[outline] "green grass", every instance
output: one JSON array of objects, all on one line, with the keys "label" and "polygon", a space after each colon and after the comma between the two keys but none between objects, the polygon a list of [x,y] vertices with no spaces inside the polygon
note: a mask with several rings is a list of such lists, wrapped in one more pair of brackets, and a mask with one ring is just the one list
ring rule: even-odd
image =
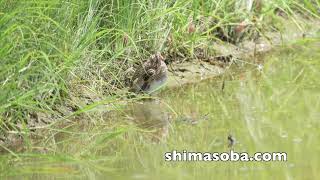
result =
[{"label": "green grass", "polygon": [[[217,169],[216,177],[236,176],[238,172],[221,163],[212,166],[205,164],[164,163],[161,154],[171,149],[224,150],[224,146],[220,145],[207,148],[209,144],[217,139],[223,141],[230,128],[246,143],[250,151],[256,150],[256,146],[264,150],[273,149],[266,139],[269,135],[287,128],[298,137],[302,136],[306,138],[304,146],[313,158],[312,145],[317,146],[315,138],[319,136],[315,130],[318,125],[314,118],[317,114],[319,96],[317,92],[317,62],[318,54],[305,48],[306,54],[297,54],[288,49],[288,56],[283,52],[268,59],[262,78],[262,87],[255,84],[248,73],[249,88],[237,87],[237,82],[229,82],[235,87],[227,90],[230,94],[220,94],[219,85],[211,87],[199,85],[199,93],[195,92],[196,86],[181,94],[181,98],[186,96],[188,106],[175,109],[178,105],[169,100],[181,101],[174,92],[163,97],[174,111],[173,116],[191,113],[198,98],[207,106],[198,110],[202,113],[217,112],[209,115],[211,120],[185,132],[190,126],[175,124],[170,128],[170,139],[164,144],[152,144],[145,135],[147,130],[142,130],[124,121],[126,113],[120,100],[126,85],[126,70],[159,50],[171,61],[179,60],[180,54],[189,59],[193,59],[198,49],[206,49],[210,55],[215,55],[215,50],[211,48],[212,43],[221,41],[221,30],[232,39],[235,32],[234,28],[244,20],[251,24],[250,29],[244,37],[235,41],[252,38],[256,32],[282,31],[281,22],[286,21],[294,22],[301,32],[307,30],[300,18],[304,18],[319,21],[319,2],[315,0],[274,0],[265,2],[261,10],[253,7],[249,12],[235,6],[236,1],[222,0],[193,1],[189,0],[167,1],[147,1],[131,0],[127,1],[85,0],[78,1],[46,0],[30,1],[0,0],[0,136],[10,134],[19,134],[23,137],[24,153],[3,147],[8,154],[1,156],[0,172],[2,176],[31,175],[37,172],[35,176],[46,175],[84,177],[102,176],[107,173],[113,176],[131,176],[133,172],[140,174],[164,176],[174,176],[178,179],[206,176],[212,173],[212,168]],[[242,118],[249,116],[261,117],[263,123],[269,119],[274,119],[271,124],[254,124]],[[96,113],[108,109],[123,112],[120,121],[113,122],[111,113]],[[41,124],[36,133],[32,132],[35,116],[48,120],[50,124]],[[312,167],[310,177],[316,177],[317,159],[311,159]],[[309,131],[301,129],[303,119],[307,119],[312,126]],[[194,33],[188,33],[189,23],[194,23],[197,29]],[[281,10],[287,15],[288,19],[275,15],[276,9]],[[279,175],[286,177],[285,171],[292,174],[291,170],[279,165],[284,169]],[[257,114],[250,113],[250,104],[258,108]],[[112,104],[101,110],[99,104]],[[277,165],[260,165],[264,168],[272,168]],[[249,177],[256,177],[256,172],[250,171]],[[206,93],[210,92],[214,89],[209,101]],[[265,178],[271,176],[267,171],[263,171]],[[294,148],[290,143],[283,150]],[[272,139],[270,143],[281,142],[276,139]],[[302,156],[298,156],[297,162],[302,162]],[[268,126],[267,135],[262,132]],[[197,139],[206,139],[195,144]],[[273,108],[265,113],[266,107]],[[40,156],[39,151],[48,153]],[[240,102],[233,102],[237,96]],[[211,107],[212,102],[220,104]],[[293,80],[291,84],[282,83]],[[297,107],[287,106],[295,103]],[[279,66],[284,68],[272,70]],[[237,108],[242,103],[241,110]],[[235,165],[236,170],[241,165]],[[315,54],[314,57],[304,59]],[[253,164],[249,169],[257,165]]]}]

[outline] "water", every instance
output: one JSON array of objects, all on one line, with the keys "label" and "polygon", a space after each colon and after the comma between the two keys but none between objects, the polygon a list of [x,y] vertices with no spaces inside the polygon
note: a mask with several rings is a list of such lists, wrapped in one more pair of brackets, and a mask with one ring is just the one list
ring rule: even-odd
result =
[{"label": "water", "polygon": [[[18,179],[22,177],[32,179],[55,178],[81,178],[146,179],[161,179],[169,177],[173,179],[215,179],[255,178],[266,179],[274,178],[279,179],[314,179],[318,177],[320,145],[319,141],[320,135],[320,85],[319,76],[320,61],[319,43],[315,41],[302,41],[288,46],[279,48],[264,58],[263,68],[249,63],[235,65],[222,76],[198,83],[161,91],[154,99],[131,102],[124,106],[114,103],[115,113],[102,113],[96,109],[77,117],[78,121],[64,128],[49,128],[47,134],[42,136],[37,142],[26,142],[27,147],[24,153],[1,155],[0,175]],[[286,162],[165,162],[163,153],[172,151],[221,152],[231,150],[252,153],[257,152],[286,152],[288,156]],[[235,141],[230,146],[230,136]]]}]

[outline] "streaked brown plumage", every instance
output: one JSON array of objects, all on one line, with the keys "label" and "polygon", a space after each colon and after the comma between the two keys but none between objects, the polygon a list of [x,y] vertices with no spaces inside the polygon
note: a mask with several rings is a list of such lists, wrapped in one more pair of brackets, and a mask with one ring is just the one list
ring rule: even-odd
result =
[{"label": "streaked brown plumage", "polygon": [[131,91],[135,92],[136,93],[143,92],[150,93],[156,90],[160,87],[166,82],[167,78],[167,67],[164,61],[164,59],[159,52],[150,57],[149,60],[144,63],[141,68],[136,71],[133,77],[132,82]]}]

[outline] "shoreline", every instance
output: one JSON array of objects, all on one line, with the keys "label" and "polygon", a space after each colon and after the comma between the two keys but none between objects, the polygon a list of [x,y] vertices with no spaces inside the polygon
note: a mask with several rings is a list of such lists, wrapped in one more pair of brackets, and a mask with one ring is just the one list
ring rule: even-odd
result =
[{"label": "shoreline", "polygon": [[[312,21],[306,22],[306,26],[314,27],[307,32],[308,33],[292,28],[295,25],[291,22],[286,22],[288,23],[286,31],[292,31],[285,37],[281,36],[281,33],[269,32],[268,38],[260,37],[255,43],[252,41],[244,41],[237,46],[226,42],[215,42],[211,45],[216,52],[215,56],[211,56],[196,58],[192,58],[195,60],[181,62],[175,61],[168,65],[169,69],[169,76],[167,84],[161,91],[170,88],[180,87],[186,84],[198,83],[204,80],[216,77],[224,74],[226,68],[236,60],[240,60],[246,63],[256,64],[258,68],[259,63],[254,62],[260,56],[264,56],[279,46],[303,39],[313,38],[317,38],[317,33],[320,32],[320,26],[315,26]],[[53,125],[67,119],[75,117],[83,112],[90,107],[91,110],[95,108],[102,109],[107,113],[110,111],[108,105],[105,105],[106,100],[94,94],[89,93],[84,97],[82,93],[77,97],[70,97],[74,102],[65,106],[60,106],[58,110],[60,116],[53,116],[49,114],[41,113],[34,115],[29,121],[31,125],[30,130],[42,129],[45,127]],[[7,132],[0,137],[0,145],[6,147],[16,144],[21,141],[18,131],[13,132]],[[125,91],[120,91],[114,95],[115,101],[122,102],[118,104],[127,104],[128,99],[123,99],[121,96],[127,92]],[[75,109],[71,105],[78,101],[82,108]],[[102,105],[103,108],[97,107]],[[8,138],[8,134],[10,134],[10,138]],[[120,98],[116,99],[118,95]]]}]

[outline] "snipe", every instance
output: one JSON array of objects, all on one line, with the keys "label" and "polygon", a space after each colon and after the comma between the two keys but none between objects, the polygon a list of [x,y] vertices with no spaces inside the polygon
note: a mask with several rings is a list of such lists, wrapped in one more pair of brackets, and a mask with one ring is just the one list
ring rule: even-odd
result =
[{"label": "snipe", "polygon": [[154,55],[153,55],[142,65],[141,69],[138,69],[133,76],[131,90],[132,91],[136,93],[144,92],[145,93],[151,93],[157,90],[164,85],[166,81],[168,76],[167,73],[167,67],[164,61],[164,58],[159,52]]}]

